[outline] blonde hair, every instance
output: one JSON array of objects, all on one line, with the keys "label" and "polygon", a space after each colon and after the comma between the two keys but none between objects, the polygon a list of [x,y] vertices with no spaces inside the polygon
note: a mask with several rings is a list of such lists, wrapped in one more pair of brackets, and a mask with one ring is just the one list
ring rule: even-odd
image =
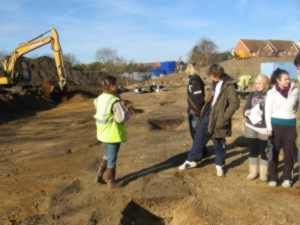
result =
[{"label": "blonde hair", "polygon": [[257,80],[261,79],[263,81],[264,85],[264,91],[267,91],[269,88],[270,80],[268,76],[264,74],[258,74],[256,77],[254,82],[256,83]]}]

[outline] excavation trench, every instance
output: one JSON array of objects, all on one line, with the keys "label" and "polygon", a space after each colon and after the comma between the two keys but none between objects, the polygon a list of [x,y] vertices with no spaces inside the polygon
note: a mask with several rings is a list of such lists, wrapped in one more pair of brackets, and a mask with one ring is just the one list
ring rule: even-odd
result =
[{"label": "excavation trench", "polygon": [[129,203],[123,211],[122,214],[121,223],[119,224],[124,225],[165,225],[164,219],[156,215],[146,208],[134,201],[130,201]]},{"label": "excavation trench", "polygon": [[148,123],[150,128],[150,130],[173,130],[177,128],[184,122],[184,118],[180,116],[164,116],[162,117],[152,118],[148,119]]}]

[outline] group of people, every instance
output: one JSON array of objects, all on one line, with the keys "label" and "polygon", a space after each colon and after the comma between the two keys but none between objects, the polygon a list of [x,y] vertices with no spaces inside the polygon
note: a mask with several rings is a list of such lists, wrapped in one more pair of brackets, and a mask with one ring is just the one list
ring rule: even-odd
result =
[{"label": "group of people", "polygon": [[[300,94],[298,88],[292,81],[288,72],[278,68],[273,73],[270,80],[266,75],[261,74],[256,77],[253,90],[247,98],[243,112],[244,118],[244,135],[247,139],[247,143],[249,151],[249,172],[247,179],[252,180],[258,178],[273,187],[278,186],[278,161],[280,149],[284,151],[284,161],[282,183],[282,187],[291,187],[293,179],[293,167],[296,160],[296,151],[297,124],[296,115]],[[208,89],[198,74],[190,75],[187,90],[188,116],[191,134],[193,142],[186,159],[178,168],[180,171],[196,167],[206,154],[207,141],[212,140],[215,152],[215,166],[217,176],[224,177],[224,168],[226,156],[226,137],[231,135],[232,129],[232,123],[231,119],[240,106],[240,100],[236,91],[236,81],[226,74],[223,67],[217,64],[213,64],[209,67],[207,75],[213,83]],[[117,79],[108,75],[102,82],[102,94],[94,100],[96,111],[95,115],[97,131],[97,138],[103,145],[104,153],[97,171],[96,178],[97,183],[108,183],[111,188],[117,186],[115,179],[116,173],[116,162],[121,143],[126,141],[126,129],[125,122],[132,116],[126,105],[117,94]],[[294,62],[300,74],[300,54],[298,54]],[[104,180],[104,172],[107,172],[107,178]]]},{"label": "group of people", "polygon": [[[296,84],[291,81],[290,74],[286,71],[279,68],[272,72],[271,78],[260,73],[255,79],[254,84],[254,89],[247,97],[243,111],[244,121],[244,136],[246,137],[249,154],[249,173],[246,179],[251,180],[258,178],[263,181],[268,182],[269,186],[274,187],[278,185],[278,163],[280,150],[283,149],[284,156],[282,181],[281,186],[287,188],[292,186],[293,180],[293,169],[294,165],[297,160],[297,149],[296,145],[297,131],[297,111],[300,98],[300,94]],[[206,154],[206,144],[210,138],[213,142],[216,156],[215,158],[216,172],[217,176],[224,176],[225,152],[225,137],[231,135],[231,119],[236,110],[239,108],[239,99],[235,90],[235,82],[225,73],[223,68],[218,65],[212,65],[207,72],[212,82],[212,86],[211,90],[205,88],[202,79],[197,75],[190,75],[187,89],[188,97],[188,115],[191,134],[193,141],[192,146],[184,163],[177,168],[183,170],[196,167]],[[296,68],[300,76],[300,54],[298,54],[294,61]]]}]

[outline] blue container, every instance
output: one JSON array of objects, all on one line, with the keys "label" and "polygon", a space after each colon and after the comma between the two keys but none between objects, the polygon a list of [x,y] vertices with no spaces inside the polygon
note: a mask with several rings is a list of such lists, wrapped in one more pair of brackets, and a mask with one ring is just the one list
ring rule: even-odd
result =
[{"label": "blue container", "polygon": [[161,62],[160,64],[160,68],[163,74],[166,75],[172,73],[174,73],[176,70],[176,62],[174,61],[167,61],[165,62]]},{"label": "blue container", "polygon": [[161,69],[162,68],[156,68],[152,70],[151,69],[151,74],[154,76],[158,77],[163,73]]},{"label": "blue container", "polygon": [[167,62],[162,62],[161,61],[160,66],[161,67],[157,68],[151,70],[151,74],[156,77],[158,77],[162,75],[166,75],[176,72],[176,61],[165,61]]},{"label": "blue container", "polygon": [[260,68],[261,73],[266,75],[270,77],[272,75],[273,71],[277,69],[278,68],[288,71],[288,74],[289,72],[291,78],[295,80],[297,79],[297,72],[296,68],[294,64],[290,62],[270,62],[266,63],[261,63]]}]

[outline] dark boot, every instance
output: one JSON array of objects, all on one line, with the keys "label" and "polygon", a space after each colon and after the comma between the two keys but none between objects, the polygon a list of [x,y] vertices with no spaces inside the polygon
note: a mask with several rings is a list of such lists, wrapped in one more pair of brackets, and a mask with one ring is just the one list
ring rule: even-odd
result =
[{"label": "dark boot", "polygon": [[107,167],[107,160],[103,159],[102,159],[99,166],[97,171],[96,174],[96,183],[106,184],[104,183],[106,183],[104,179],[103,178],[104,172],[106,171]]},{"label": "dark boot", "polygon": [[118,186],[115,180],[116,172],[116,168],[108,168],[107,171],[107,183],[109,187],[110,188],[114,188],[118,187]]}]

